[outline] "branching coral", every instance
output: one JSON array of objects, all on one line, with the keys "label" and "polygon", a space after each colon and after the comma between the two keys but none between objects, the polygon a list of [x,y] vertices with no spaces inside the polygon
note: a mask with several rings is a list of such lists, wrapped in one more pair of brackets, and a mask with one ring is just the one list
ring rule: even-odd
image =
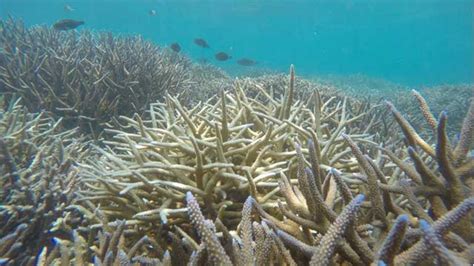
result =
[{"label": "branching coral", "polygon": [[[390,103],[385,106],[349,98],[331,88],[297,79],[292,65],[288,77],[237,80],[233,82],[216,70],[203,70],[195,75],[197,87],[213,84],[211,89],[201,93],[209,96],[219,86],[221,92],[197,104],[189,87],[193,80],[187,74],[187,61],[179,56],[167,54],[141,39],[114,38],[110,35],[72,34],[54,32],[44,28],[27,29],[10,20],[0,35],[5,52],[1,54],[0,77],[9,109],[0,113],[1,210],[0,263],[28,264],[165,265],[189,264],[250,265],[282,264],[289,265],[373,264],[390,265],[443,263],[448,264],[472,264],[472,225],[474,161],[472,157],[474,106],[472,101],[457,141],[450,141],[448,130],[448,115],[444,112],[436,119],[422,93],[414,92],[414,101],[418,102],[421,111],[417,123],[424,120],[430,130],[421,134],[416,126]],[[61,116],[71,126],[86,124],[93,127],[113,126],[105,130],[111,137],[93,149],[94,154],[84,151],[84,143],[73,130],[59,132],[61,123],[44,114],[32,114],[16,105],[13,94],[20,94],[27,106],[39,101],[39,107]],[[170,91],[159,102],[147,105],[166,89]],[[101,94],[93,109],[88,101]],[[173,94],[182,85],[179,98]],[[113,120],[105,110],[113,110]],[[207,82],[208,74],[215,83]],[[395,119],[386,119],[391,112]],[[402,134],[395,130],[398,123]]]},{"label": "branching coral", "polygon": [[[115,135],[113,140],[105,142],[112,148],[97,148],[104,160],[91,159],[84,167],[82,179],[88,188],[83,194],[85,200],[90,200],[96,205],[100,204],[105,214],[113,218],[141,221],[159,221],[174,224],[186,213],[179,208],[187,190],[204,199],[206,213],[217,216],[227,225],[238,223],[238,218],[233,213],[241,208],[244,195],[251,194],[261,202],[270,204],[278,187],[278,183],[271,179],[288,170],[287,160],[292,160],[295,154],[291,149],[294,144],[293,137],[304,139],[318,139],[317,148],[323,167],[347,165],[344,160],[340,160],[346,151],[340,135],[350,125],[357,129],[357,122],[369,111],[361,108],[358,114],[349,114],[346,110],[346,100],[341,104],[336,104],[333,97],[325,102],[315,92],[309,106],[300,100],[291,105],[293,94],[289,93],[282,99],[275,99],[259,86],[251,88],[260,90],[257,99],[248,98],[244,91],[253,84],[237,81],[232,92],[221,92],[220,96],[188,110],[174,97],[168,96],[166,102],[151,105],[148,115],[149,119],[121,117],[126,123],[122,130],[107,130]],[[368,139],[368,134],[352,134],[355,139]],[[289,87],[289,92],[295,88]]]},{"label": "branching coral", "polygon": [[52,239],[53,244],[49,249],[46,247],[42,249],[37,257],[37,265],[89,265],[91,260],[96,265],[102,265],[106,266],[111,265],[162,265],[160,266],[172,265],[171,254],[167,251],[162,254],[162,259],[148,257],[140,254],[140,250],[146,245],[150,245],[156,251],[153,253],[163,253],[160,247],[154,240],[144,237],[129,247],[124,246],[124,240],[125,222],[119,222],[115,224],[115,231],[111,232],[107,232],[99,231],[97,240],[90,246],[82,236],[77,231],[73,231],[73,238],[70,240],[64,240],[57,238]]},{"label": "branching coral", "polygon": [[75,200],[74,192],[77,185],[77,168],[74,164],[74,160],[86,154],[84,150],[85,145],[74,131],[60,131],[59,122],[45,116],[28,113],[23,107],[13,104],[7,111],[0,110],[0,182],[2,189],[0,196],[0,237],[0,257],[10,264],[24,265],[33,263],[37,254],[42,247],[50,245],[50,239],[55,236],[68,236],[71,232],[71,228],[78,226],[82,222],[78,213],[65,211]]},{"label": "branching coral", "polygon": [[[189,261],[203,261],[207,258],[219,263],[249,263],[253,254],[269,253],[265,240],[252,238],[249,230],[267,234],[273,243],[280,247],[281,255],[288,263],[308,263],[317,250],[331,250],[326,262],[369,264],[377,260],[390,264],[399,261],[408,261],[424,249],[417,248],[412,252],[403,252],[420,245],[423,235],[419,229],[406,229],[407,225],[418,226],[418,217],[435,224],[446,218],[451,209],[463,207],[466,189],[464,185],[470,173],[470,159],[465,152],[471,148],[451,148],[445,135],[446,119],[444,115],[436,122],[437,148],[433,147],[417,133],[393,105],[389,105],[409,144],[408,154],[403,153],[403,149],[393,152],[374,142],[384,136],[367,134],[373,128],[383,128],[373,106],[337,96],[327,97],[316,92],[306,101],[298,101],[295,91],[295,77],[292,68],[287,89],[278,100],[257,83],[247,80],[235,82],[233,89],[190,109],[182,106],[177,98],[168,95],[165,103],[152,104],[146,118],[121,118],[126,124],[120,129],[111,129],[114,139],[106,142],[108,148],[96,148],[103,158],[90,160],[82,168],[82,179],[85,189],[79,193],[89,209],[99,207],[108,220],[125,219],[129,225],[138,225],[134,234],[151,231],[156,222],[168,226],[186,238],[193,233],[179,228],[186,228],[186,212],[191,210],[191,220],[198,230],[201,246],[194,245],[195,251]],[[470,226],[463,218],[468,211],[452,220],[455,230],[444,231],[441,239],[449,251],[457,250],[456,260],[465,261],[468,245],[465,239]],[[348,220],[344,218],[345,203],[353,202],[357,193],[368,194],[368,202],[355,201],[361,208],[360,214]],[[237,247],[228,232],[233,230],[239,223],[244,246]],[[472,119],[468,116],[459,145],[471,145],[468,138]],[[250,204],[259,216],[257,229],[250,225]],[[398,136],[392,133],[384,145],[401,145]],[[393,225],[395,232],[406,230],[405,237],[395,238],[390,230]],[[196,197],[187,196],[188,208],[183,205],[186,191],[191,191]],[[244,203],[244,195],[252,195],[252,201]],[[300,148],[299,142],[308,142],[308,149]],[[218,226],[223,238],[214,237]],[[251,249],[253,241],[260,244],[259,249]],[[254,98],[248,97],[245,92],[254,90]],[[405,157],[409,155],[414,165],[407,163]],[[205,217],[218,221],[214,226]],[[204,206],[202,214],[198,206],[199,201]],[[345,228],[344,232],[336,231],[330,228]],[[395,224],[393,219],[400,215],[400,219]],[[432,209],[432,213],[426,214],[425,209]],[[439,171],[432,168],[435,164],[439,166]],[[425,109],[425,118],[431,119]]]},{"label": "branching coral", "polygon": [[[466,107],[468,107],[472,98],[474,97],[474,86],[472,85],[444,85],[432,87],[426,87],[409,92],[408,90],[384,98],[389,100],[396,105],[398,109],[404,113],[418,133],[427,138],[432,136],[436,118],[431,113],[438,114],[445,110],[449,116],[449,123],[447,126],[447,133],[450,138],[456,138],[456,135],[462,125]],[[432,116],[431,121],[426,121],[426,115]],[[418,107],[422,107],[423,112],[420,112]]]},{"label": "branching coral", "polygon": [[[232,241],[232,247],[225,251],[218,239],[216,230],[217,226],[210,220],[204,221],[198,204],[191,192],[187,192],[187,200],[190,219],[194,221],[201,220],[193,223],[199,234],[203,238],[203,242],[191,258],[190,265],[198,265],[199,260],[206,261],[213,261],[218,265],[264,265],[277,263],[283,263],[286,265],[297,265],[291,255],[275,232],[274,226],[268,221],[263,220],[259,223],[251,220],[251,214],[255,208],[263,211],[256,201],[251,196],[247,199],[242,211],[242,227],[240,231],[240,237],[235,234],[230,235],[226,228],[220,228],[224,230],[223,234],[227,234],[227,242]],[[233,258],[232,262],[229,257]],[[202,253],[206,250],[206,254]]]},{"label": "branching coral", "polygon": [[63,117],[65,126],[70,128],[80,126],[83,131],[99,135],[104,124],[121,115],[133,113],[142,113],[150,103],[162,97],[166,92],[175,93],[179,90],[187,90],[192,84],[189,71],[192,64],[186,58],[171,52],[163,50],[139,37],[114,37],[109,33],[93,34],[89,32],[61,32],[44,27],[27,28],[15,20],[3,21],[3,29],[0,33],[1,52],[0,77],[0,90],[7,94],[4,100],[9,100],[12,93],[22,97],[24,105],[32,112],[43,110],[49,111],[57,117]]},{"label": "branching coral", "polygon": [[189,107],[194,106],[200,102],[211,98],[220,91],[223,90],[231,89],[233,84],[233,79],[225,72],[221,69],[211,64],[192,64],[189,75],[190,74],[193,85],[186,89],[182,88],[178,89],[180,101],[184,106]]},{"label": "branching coral", "polygon": [[[437,248],[433,250],[444,263],[458,264],[472,261],[470,248],[472,225],[469,217],[472,213],[472,198],[468,198],[472,192],[463,184],[472,177],[471,170],[463,171],[456,170],[456,166],[463,165],[463,170],[472,166],[471,159],[464,154],[452,157],[446,137],[446,115],[442,114],[437,124],[438,143],[435,150],[413,130],[405,119],[390,106],[404,130],[403,131],[413,145],[409,150],[415,164],[415,172],[406,162],[398,161],[401,170],[407,170],[407,176],[414,177],[412,182],[418,186],[411,187],[410,183],[397,177],[402,173],[377,164],[369,156],[364,156],[362,151],[349,137],[345,137],[357,160],[362,175],[344,173],[342,176],[337,170],[329,170],[344,201],[348,202],[352,196],[343,180],[359,191],[365,191],[364,187],[367,182],[373,210],[377,217],[385,221],[381,224],[367,216],[360,219],[367,222],[358,225],[359,230],[349,229],[340,243],[338,253],[342,260],[347,260],[354,264],[371,263],[375,258],[373,254],[380,250],[377,258],[391,264],[429,262],[425,255],[430,251],[426,248],[429,244]],[[280,190],[291,209],[279,204],[280,211],[288,220],[279,221],[264,212],[261,216],[272,221],[280,230],[279,236],[296,252],[311,254],[311,243],[315,243],[315,233],[307,234],[313,230],[326,236],[329,231],[326,221],[337,221],[331,194],[331,179],[326,178],[321,190],[317,185],[321,173],[318,164],[319,158],[313,155],[309,162],[311,167],[304,169],[306,164],[301,148],[296,146],[298,160],[297,175],[299,187],[292,187],[290,180],[283,175]],[[425,239],[420,239],[421,234],[417,230],[411,231],[406,235],[399,230],[405,231],[408,220],[416,226],[417,222],[415,217],[427,219],[422,227],[425,235]],[[366,238],[363,229],[368,222],[381,229],[375,230],[371,238]],[[391,226],[389,218],[393,214],[401,216],[382,245],[382,241]],[[471,127],[472,114],[469,110],[462,131],[469,131]],[[431,163],[426,162],[416,152],[416,145],[421,145],[420,153],[425,152],[428,159],[432,157]],[[407,199],[412,208],[402,208],[398,205],[403,198]],[[433,239],[429,223],[433,223],[433,231],[442,238]],[[308,151],[314,152],[313,144],[310,140]],[[468,141],[459,141],[458,145],[470,145]],[[433,163],[439,166],[438,170],[430,169]],[[454,149],[469,151],[470,146]],[[321,214],[325,218],[311,216],[315,213]],[[465,137],[471,138],[472,134],[461,133]],[[424,209],[432,209],[431,213],[426,214]],[[401,244],[406,251],[400,253]],[[455,158],[464,158],[456,163]],[[392,155],[387,149],[381,149]],[[355,178],[363,182],[355,182]],[[383,200],[383,205],[377,202]]]},{"label": "branching coral", "polygon": [[336,219],[322,239],[321,238],[320,246],[311,258],[310,265],[328,265],[334,253],[335,248],[338,243],[345,233],[346,229],[350,226],[356,216],[357,211],[364,199],[364,195],[361,194],[354,198],[348,205],[344,210]]},{"label": "branching coral", "polygon": [[[290,265],[307,263],[311,257],[310,265],[330,265],[336,263],[341,264],[347,259],[357,266],[379,261],[379,265],[401,265],[418,263],[422,260],[429,261],[426,256],[428,247],[433,247],[434,259],[438,259],[447,265],[460,265],[468,262],[465,252],[471,252],[466,246],[464,251],[454,251],[448,249],[439,237],[447,232],[451,226],[473,211],[473,198],[463,201],[459,206],[448,213],[431,225],[425,220],[420,221],[422,239],[416,241],[410,240],[410,234],[419,234],[409,230],[407,235],[408,216],[402,215],[396,220],[394,225],[379,251],[377,258],[372,261],[362,263],[359,259],[361,249],[368,248],[369,254],[373,244],[357,236],[365,230],[361,225],[355,227],[356,213],[363,203],[364,195],[358,195],[343,209],[323,236],[317,234],[313,246],[305,243],[279,228],[291,226],[291,222],[287,221],[279,222],[267,214],[255,199],[249,197],[245,203],[242,212],[242,218],[239,235],[231,234],[232,240],[241,244],[224,252],[221,243],[230,241],[225,237],[219,242],[217,228],[211,221],[205,222],[199,207],[195,198],[188,191],[188,209],[192,220],[199,216],[202,222],[194,223],[199,235],[214,239],[211,244],[205,242],[195,251],[201,255],[192,256],[191,261],[192,266],[196,258],[206,262],[206,257],[220,260],[219,265],[249,265],[253,264],[260,265],[265,259],[271,263],[274,255],[278,254],[279,260]],[[263,245],[268,239],[272,239],[273,250],[277,253],[272,256],[260,257],[267,253]],[[255,210],[261,222],[251,222],[251,212]],[[202,253],[205,249],[212,247],[220,247],[220,252]],[[400,246],[412,246],[399,255]],[[229,234],[224,227],[223,235]],[[308,223],[299,223],[304,228]],[[229,257],[235,258],[230,263]],[[336,251],[339,256],[333,256]],[[266,228],[262,233],[261,227]],[[445,244],[452,245],[452,241]],[[351,251],[353,247],[356,252]],[[203,232],[205,226],[206,233]],[[343,243],[348,240],[348,244]]]},{"label": "branching coral", "polygon": [[[451,209],[472,193],[466,185],[473,178],[474,166],[474,158],[467,156],[472,148],[472,130],[474,123],[474,102],[471,101],[469,109],[465,119],[457,145],[453,147],[448,141],[446,132],[447,116],[443,111],[436,126],[437,143],[435,149],[419,136],[409,124],[393,106],[389,104],[389,107],[403,130],[403,132],[409,146],[408,151],[418,173],[407,175],[411,177],[418,175],[420,178],[412,178],[415,183],[426,186],[424,195],[428,197],[436,217],[442,215],[447,209]],[[430,169],[432,164],[436,164],[439,169]],[[421,159],[422,153],[425,153],[427,157],[425,160]],[[426,115],[428,123],[432,120],[430,115]],[[421,98],[421,94],[416,97]],[[408,169],[407,165],[403,169]]]},{"label": "branching coral", "polygon": [[219,265],[230,265],[231,263],[230,259],[225,252],[224,248],[223,248],[215,234],[214,229],[210,225],[204,218],[200,210],[199,205],[194,197],[191,192],[188,192],[186,196],[187,206],[190,218],[192,223],[197,230],[204,244],[205,248],[210,260],[211,261]]}]

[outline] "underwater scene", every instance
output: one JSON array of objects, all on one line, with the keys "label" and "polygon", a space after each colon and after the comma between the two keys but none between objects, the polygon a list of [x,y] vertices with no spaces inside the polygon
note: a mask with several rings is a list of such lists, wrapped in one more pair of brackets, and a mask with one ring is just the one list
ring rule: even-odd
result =
[{"label": "underwater scene", "polygon": [[474,265],[474,3],[470,0],[359,0],[7,0],[0,0],[0,265],[430,265]]}]

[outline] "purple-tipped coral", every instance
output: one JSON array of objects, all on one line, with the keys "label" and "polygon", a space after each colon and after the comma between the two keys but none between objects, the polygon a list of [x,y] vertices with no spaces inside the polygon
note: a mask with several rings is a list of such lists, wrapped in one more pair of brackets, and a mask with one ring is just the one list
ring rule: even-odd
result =
[{"label": "purple-tipped coral", "polygon": [[330,260],[334,254],[336,245],[340,240],[345,233],[347,228],[354,220],[357,211],[364,200],[365,196],[361,194],[359,194],[348,204],[334,222],[329,228],[327,232],[322,239],[318,248],[317,249],[310,262],[310,265],[330,265]]},{"label": "purple-tipped coral", "polygon": [[399,251],[405,236],[409,221],[407,215],[400,215],[394,222],[390,230],[381,247],[378,252],[377,260],[384,263],[384,265],[393,265],[393,260],[395,256]]},{"label": "purple-tipped coral", "polygon": [[200,237],[204,244],[210,260],[219,265],[230,265],[232,264],[229,257],[220,243],[212,229],[206,224],[205,219],[201,212],[199,205],[194,197],[191,192],[186,192],[186,199],[188,210],[189,216],[192,223],[196,229]]}]

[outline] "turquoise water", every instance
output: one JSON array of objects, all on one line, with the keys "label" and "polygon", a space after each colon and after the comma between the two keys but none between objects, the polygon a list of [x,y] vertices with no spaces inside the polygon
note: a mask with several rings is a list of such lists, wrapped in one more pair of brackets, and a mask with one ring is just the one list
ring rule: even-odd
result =
[{"label": "turquoise water", "polygon": [[[309,77],[333,74],[337,75],[360,74],[384,79],[409,86],[432,85],[450,83],[474,83],[473,0],[434,1],[398,0],[323,1],[309,0],[283,1],[220,0],[206,1],[190,0],[130,1],[94,0],[68,1],[50,0],[0,0],[0,15],[3,19],[8,15],[23,19],[28,25],[41,24],[51,25],[59,19],[68,18],[84,20],[86,24],[81,29],[108,31],[127,34],[139,34],[161,45],[167,45],[173,42],[179,42],[183,52],[196,59],[204,58],[235,75],[249,69],[235,63],[237,58],[246,57],[259,61],[258,67],[252,67],[250,71],[272,70],[277,71],[287,71],[289,64],[295,64],[298,74]],[[217,62],[212,55],[222,50],[233,57],[230,61]],[[203,49],[192,43],[195,37],[201,37],[208,41],[212,49]],[[66,3],[75,10],[67,13],[64,9]],[[157,16],[149,16],[150,9],[156,10]]]}]

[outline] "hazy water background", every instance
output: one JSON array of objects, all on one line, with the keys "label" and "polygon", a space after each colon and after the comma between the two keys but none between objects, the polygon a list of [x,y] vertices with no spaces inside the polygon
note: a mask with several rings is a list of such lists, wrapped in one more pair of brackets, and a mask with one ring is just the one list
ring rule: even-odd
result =
[{"label": "hazy water background", "polygon": [[[247,69],[236,64],[235,59],[249,57],[259,62],[258,68],[287,72],[289,64],[295,64],[298,74],[310,78],[314,76],[360,74],[383,79],[409,86],[463,83],[474,83],[474,31],[473,0],[445,0],[439,1],[417,0],[342,0],[328,1],[306,0],[258,0],[103,0],[86,0],[74,1],[52,0],[0,0],[0,15],[3,19],[8,15],[23,19],[27,25],[42,24],[51,25],[59,19],[68,18],[84,20],[86,24],[81,29],[129,34],[141,34],[145,38],[161,45],[179,42],[184,52],[195,59],[206,57],[213,63],[233,74],[240,74]],[[225,51],[233,56],[233,60],[226,62],[217,62],[212,56],[219,51]],[[192,43],[195,37],[202,37],[208,41],[212,49],[205,50]],[[72,12],[63,11],[66,3],[76,10]],[[158,15],[153,17],[147,14],[153,8]]]}]

